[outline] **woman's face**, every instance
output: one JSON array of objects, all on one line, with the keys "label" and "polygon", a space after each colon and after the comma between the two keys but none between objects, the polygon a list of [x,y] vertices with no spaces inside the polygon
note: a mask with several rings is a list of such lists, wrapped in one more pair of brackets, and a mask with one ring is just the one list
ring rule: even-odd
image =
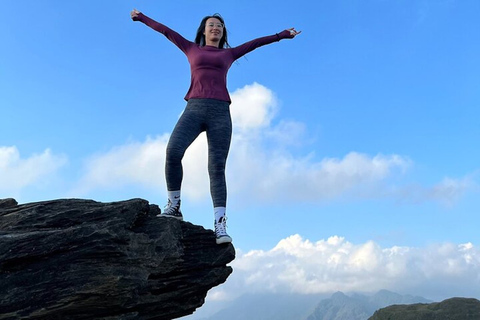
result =
[{"label": "woman's face", "polygon": [[205,27],[205,31],[204,31],[206,42],[207,45],[211,45],[215,44],[218,46],[219,43],[222,37],[223,37],[224,29],[223,23],[218,19],[216,18],[209,18],[206,22]]}]

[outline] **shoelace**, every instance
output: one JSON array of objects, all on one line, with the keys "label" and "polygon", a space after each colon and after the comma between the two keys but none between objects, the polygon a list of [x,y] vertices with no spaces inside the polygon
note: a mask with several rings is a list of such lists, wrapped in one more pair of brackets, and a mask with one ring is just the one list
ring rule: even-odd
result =
[{"label": "shoelace", "polygon": [[226,235],[226,226],[227,228],[226,222],[227,218],[226,217],[222,217],[221,219],[220,217],[220,221],[215,223],[216,234],[219,235]]},{"label": "shoelace", "polygon": [[170,214],[173,213],[178,212],[179,206],[180,206],[180,202],[179,202],[174,206],[172,206],[172,203],[169,198],[168,201],[168,202],[164,209],[164,213],[166,214]]}]

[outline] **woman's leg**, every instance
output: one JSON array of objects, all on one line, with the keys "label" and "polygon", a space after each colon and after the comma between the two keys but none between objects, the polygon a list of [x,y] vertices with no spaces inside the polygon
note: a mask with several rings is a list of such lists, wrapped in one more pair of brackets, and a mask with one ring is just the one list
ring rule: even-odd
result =
[{"label": "woman's leg", "polygon": [[203,118],[199,109],[195,107],[195,103],[188,102],[187,106],[175,127],[169,140],[166,151],[165,175],[168,191],[180,191],[183,177],[183,173],[182,160],[186,150],[204,129]]},{"label": "woman's leg", "polygon": [[214,100],[213,104],[209,106],[209,115],[206,129],[208,145],[208,170],[210,178],[210,189],[214,207],[226,207],[227,193],[225,174],[225,168],[230,146],[232,131],[232,125],[228,103]]},{"label": "woman's leg", "polygon": [[225,175],[225,170],[226,162],[230,146],[232,131],[232,126],[228,102],[223,102],[215,101],[209,108],[209,113],[206,132],[207,132],[208,150],[208,168],[210,179],[210,187],[214,208],[216,243],[219,244],[232,242],[232,238],[226,233],[226,209],[227,191]]}]

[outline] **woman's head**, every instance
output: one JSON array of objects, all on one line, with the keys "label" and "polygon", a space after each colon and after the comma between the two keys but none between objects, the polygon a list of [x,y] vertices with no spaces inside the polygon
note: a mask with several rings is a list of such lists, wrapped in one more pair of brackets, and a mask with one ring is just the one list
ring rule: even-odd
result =
[{"label": "woman's head", "polygon": [[195,39],[195,43],[199,44],[200,46],[204,46],[208,43],[218,43],[218,48],[230,47],[227,40],[227,32],[223,18],[217,12],[216,14],[209,16],[204,17],[201,22],[199,27],[198,27]]}]

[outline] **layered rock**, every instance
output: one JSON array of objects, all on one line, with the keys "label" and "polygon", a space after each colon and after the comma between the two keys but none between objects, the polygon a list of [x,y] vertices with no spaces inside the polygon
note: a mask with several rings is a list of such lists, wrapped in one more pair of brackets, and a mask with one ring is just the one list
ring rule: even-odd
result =
[{"label": "layered rock", "polygon": [[235,258],[235,252],[232,244],[216,246],[214,233],[202,227],[168,218],[158,218],[159,208],[141,199],[107,203],[78,199],[57,200],[18,205],[14,199],[0,200],[0,319],[172,319],[190,314],[203,304],[208,290],[226,281],[232,270],[227,264]]}]

